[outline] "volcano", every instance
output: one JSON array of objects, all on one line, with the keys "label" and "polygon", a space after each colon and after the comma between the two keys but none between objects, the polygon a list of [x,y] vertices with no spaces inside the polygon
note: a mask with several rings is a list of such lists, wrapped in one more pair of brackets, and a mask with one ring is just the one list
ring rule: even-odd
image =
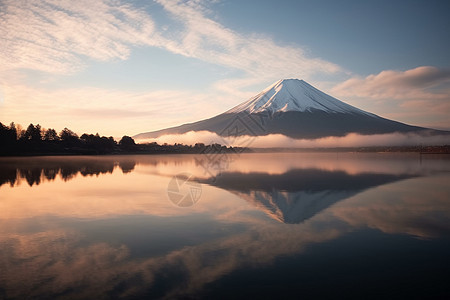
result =
[{"label": "volcano", "polygon": [[211,118],[166,129],[134,135],[134,139],[142,139],[155,138],[169,134],[182,134],[191,131],[210,131],[222,136],[260,136],[272,134],[279,134],[298,139],[312,139],[333,136],[344,136],[350,133],[355,133],[364,135],[394,133],[409,133],[414,132],[418,133],[437,134],[446,132],[410,125],[387,119],[366,111],[357,108],[335,98],[317,89],[303,80],[293,79],[284,79],[276,82],[255,96],[223,113]]}]

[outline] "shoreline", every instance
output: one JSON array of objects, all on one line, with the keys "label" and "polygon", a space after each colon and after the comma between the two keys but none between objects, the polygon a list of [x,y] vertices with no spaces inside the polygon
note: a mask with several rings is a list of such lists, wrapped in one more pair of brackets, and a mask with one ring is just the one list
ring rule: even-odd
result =
[{"label": "shoreline", "polygon": [[94,156],[123,155],[151,155],[184,154],[202,154],[206,155],[217,154],[230,154],[253,153],[406,153],[416,153],[422,155],[433,155],[450,154],[450,145],[446,145],[442,146],[387,146],[365,147],[344,147],[322,148],[236,148],[222,148],[208,152],[202,151],[174,151],[125,151],[105,153],[96,153],[93,151],[72,152],[62,153],[61,152],[53,153],[37,152],[0,154],[0,157],[30,157],[53,156]]}]

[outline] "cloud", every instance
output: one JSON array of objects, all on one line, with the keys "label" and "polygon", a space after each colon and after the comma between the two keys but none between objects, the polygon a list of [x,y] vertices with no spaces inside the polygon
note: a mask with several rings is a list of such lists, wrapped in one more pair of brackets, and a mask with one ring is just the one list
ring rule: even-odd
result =
[{"label": "cloud", "polygon": [[393,234],[406,234],[417,237],[429,239],[447,235],[450,231],[449,218],[450,206],[447,200],[450,192],[446,176],[435,177],[412,179],[394,184],[380,187],[376,190],[370,190],[365,193],[364,197],[366,201],[359,201],[357,197],[353,199],[349,199],[341,205],[334,206],[330,211],[332,215],[341,220],[356,228],[367,227],[374,228],[386,233]]},{"label": "cloud", "polygon": [[159,45],[161,39],[155,32],[154,23],[145,12],[119,1],[94,1],[83,0],[79,1],[33,0],[5,0],[0,5],[1,13],[0,18],[0,65],[3,70],[24,68],[60,74],[77,72],[85,66],[86,62],[83,58],[88,58],[101,61],[106,61],[114,59],[126,59],[130,54],[130,45]]},{"label": "cloud", "polygon": [[[309,58],[302,48],[294,46],[280,46],[267,37],[253,35],[245,36],[225,27],[206,16],[209,11],[202,1],[183,1],[161,0],[157,1],[169,15],[173,21],[167,30],[160,30],[148,12],[121,1],[68,1],[45,0],[17,1],[7,0],[0,5],[3,13],[0,17],[0,61],[3,69],[25,68],[55,73],[72,73],[81,70],[87,62],[83,58],[105,61],[116,59],[128,59],[132,46],[142,45],[162,48],[173,53],[244,71],[249,76],[259,76],[260,80],[275,79],[284,76],[294,76],[307,77],[317,72],[334,73],[341,69],[336,65],[317,58]],[[173,22],[182,26],[175,26]],[[164,31],[166,36],[161,36]]]},{"label": "cloud", "polygon": [[297,46],[287,46],[278,44],[268,37],[254,35],[243,35],[223,26],[217,22],[206,16],[207,10],[201,1],[157,0],[172,17],[183,24],[184,28],[170,44],[166,46],[168,50],[190,57],[197,58],[212,63],[234,68],[245,72],[244,76],[237,80],[221,82],[218,86],[223,86],[224,91],[229,86],[237,82],[241,85],[246,86],[270,80],[275,80],[287,77],[294,77],[309,78],[312,74],[323,73],[335,73],[343,70],[339,66],[321,59],[308,57],[305,50]]},{"label": "cloud", "polygon": [[[408,99],[449,99],[450,70],[450,69],[440,69],[430,66],[422,66],[402,72],[403,71],[386,70],[374,75],[370,75],[364,78],[351,78],[336,86],[330,91],[340,96],[352,96],[369,98],[374,99],[397,99],[401,100]],[[442,93],[434,91],[430,91],[429,89],[437,87],[445,83],[448,90]]]},{"label": "cloud", "polygon": [[424,66],[404,71],[385,70],[377,74],[373,74],[364,78],[356,77],[347,80],[330,89],[330,93],[335,96],[351,101],[353,105],[357,106],[385,117],[394,119],[411,124],[427,127],[438,128],[446,130],[450,129],[449,117],[450,115],[450,69],[441,69],[430,66]]},{"label": "cloud", "polygon": [[249,136],[231,137],[222,137],[214,133],[207,131],[203,131],[197,132],[192,131],[179,135],[164,135],[155,139],[149,139],[137,140],[140,142],[147,142],[168,143],[170,144],[177,143],[192,145],[196,143],[203,143],[208,144],[217,143],[229,146],[234,146],[262,148],[280,147],[289,148],[318,148],[341,147],[358,147],[381,146],[405,146],[428,145],[446,145],[450,144],[450,136],[446,135],[435,135],[429,136],[412,133],[405,134],[399,133],[385,134],[363,135],[351,133],[343,137],[328,137],[316,139],[296,139],[290,138],[281,134],[273,134],[255,137]]}]

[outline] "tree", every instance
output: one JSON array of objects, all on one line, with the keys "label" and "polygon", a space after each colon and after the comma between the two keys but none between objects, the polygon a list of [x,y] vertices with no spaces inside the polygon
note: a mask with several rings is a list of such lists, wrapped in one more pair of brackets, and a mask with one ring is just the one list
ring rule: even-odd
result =
[{"label": "tree", "polygon": [[60,133],[60,138],[63,142],[64,141],[70,140],[75,138],[78,139],[78,135],[71,130],[66,127]]},{"label": "tree", "polygon": [[14,142],[17,140],[18,136],[18,135],[15,123],[13,122],[11,122],[9,128],[9,139],[10,137],[11,141],[15,141]]},{"label": "tree", "polygon": [[131,149],[136,147],[136,143],[135,143],[134,139],[128,136],[123,136],[121,140],[119,142],[119,146],[124,149]]},{"label": "tree", "polygon": [[113,137],[111,136],[108,138],[110,143],[115,146],[117,144]]},{"label": "tree", "polygon": [[0,122],[0,144],[3,145],[7,145],[8,139],[8,127],[4,125]]},{"label": "tree", "polygon": [[57,133],[54,129],[48,128],[44,133],[43,137],[44,141],[55,141],[59,140],[59,138]]},{"label": "tree", "polygon": [[35,127],[32,123],[30,123],[23,135],[20,138],[26,141],[38,142],[41,141],[41,127],[38,123]]},{"label": "tree", "polygon": [[103,148],[107,150],[113,150],[116,145],[116,143],[112,136],[108,138],[109,137],[102,136],[101,139]]},{"label": "tree", "polygon": [[205,144],[203,143],[197,143],[194,145],[194,149],[199,150],[203,150],[205,148]]},{"label": "tree", "polygon": [[67,146],[73,146],[79,143],[78,135],[71,130],[67,128],[64,128],[60,133],[60,140]]},{"label": "tree", "polygon": [[81,139],[84,143],[88,144],[92,143],[92,142],[94,139],[94,135],[85,133],[80,136],[80,141]]},{"label": "tree", "polygon": [[5,148],[9,148],[16,144],[17,138],[17,134],[16,129],[14,123],[13,123],[8,127],[4,125],[0,122],[0,145],[2,145],[4,149]]},{"label": "tree", "polygon": [[100,137],[101,136],[97,133],[96,135],[83,133],[80,138],[82,142],[84,147],[86,147],[90,149],[94,149],[98,153],[107,153],[113,151],[115,146],[116,146],[116,143],[112,137],[108,138],[104,136]]},{"label": "tree", "polygon": [[35,141],[41,141],[42,139],[42,129],[40,125],[38,123],[35,127],[35,129],[32,135],[32,140]]}]

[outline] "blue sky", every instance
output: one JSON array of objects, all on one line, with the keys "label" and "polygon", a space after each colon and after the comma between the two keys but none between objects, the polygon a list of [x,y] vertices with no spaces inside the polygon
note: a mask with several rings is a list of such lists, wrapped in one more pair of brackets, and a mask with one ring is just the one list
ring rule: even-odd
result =
[{"label": "blue sky", "polygon": [[66,126],[79,133],[92,132],[119,137],[163,128],[214,116],[249,98],[280,78],[299,78],[348,103],[382,116],[411,124],[450,130],[450,1],[272,1],[202,0],[180,1],[163,0],[151,1],[117,1],[0,0],[0,123],[15,122],[25,126],[31,122],[60,130]]},{"label": "blue sky", "polygon": [[[308,48],[313,55],[324,58],[361,75],[368,75],[392,68],[397,69],[412,68],[422,65],[448,65],[450,41],[448,33],[450,22],[448,15],[450,11],[450,3],[445,1],[292,1],[258,1],[258,6],[250,4],[242,5],[240,1],[230,1],[223,3],[220,15],[226,25],[247,32],[262,32],[268,34],[280,43],[293,43]],[[253,14],[253,18],[249,22],[248,17]]]}]

